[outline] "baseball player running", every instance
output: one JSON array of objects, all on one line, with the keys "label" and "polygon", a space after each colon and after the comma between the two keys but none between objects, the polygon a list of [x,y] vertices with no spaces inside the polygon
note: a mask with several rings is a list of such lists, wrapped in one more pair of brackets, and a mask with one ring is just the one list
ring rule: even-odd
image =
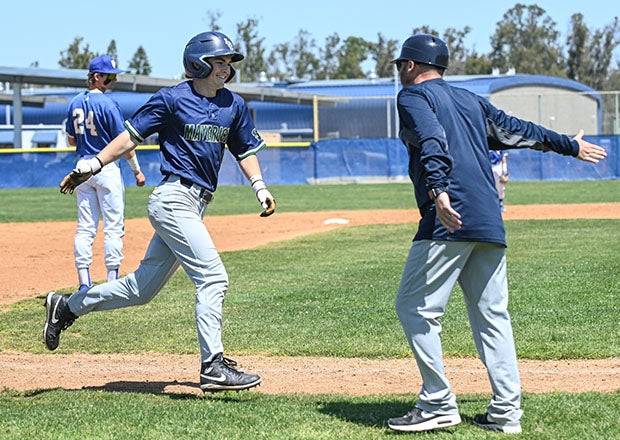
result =
[{"label": "baseball player running", "polygon": [[60,182],[63,194],[100,172],[102,168],[133,149],[148,136],[158,133],[161,152],[161,171],[164,177],[151,194],[148,203],[148,217],[155,231],[144,257],[136,271],[122,278],[67,296],[52,292],[47,295],[44,343],[50,351],[58,347],[61,332],[73,323],[75,319],[92,312],[146,304],[159,292],[180,265],[196,287],[195,315],[201,355],[200,386],[203,391],[242,390],[257,386],[261,381],[260,376],[237,371],[235,362],[223,356],[222,331],[222,307],[229,283],[228,275],[203,220],[203,215],[217,188],[218,175],[226,145],[250,183],[263,209],[261,216],[274,214],[276,202],[264,183],[257,154],[265,145],[251,118],[245,101],[224,86],[236,73],[231,63],[241,61],[245,56],[236,51],[228,37],[218,32],[203,32],[190,39],[184,49],[183,60],[188,81],[160,90],[125,123],[125,130],[94,157],[79,161],[76,168]]},{"label": "baseball player running", "polygon": [[[123,259],[124,211],[124,185],[118,161],[114,161],[102,168],[96,176],[76,188],[78,215],[77,229],[74,239],[74,257],[77,270],[80,290],[90,287],[92,283],[89,269],[93,258],[92,245],[97,232],[100,214],[103,218],[104,248],[104,260],[107,270],[107,281],[118,279],[118,271]],[[103,93],[112,89],[117,80],[116,76],[124,71],[117,68],[113,59],[107,55],[102,55],[95,58],[90,62],[87,83],[88,89],[74,97],[69,104],[66,128],[68,143],[76,148],[76,153],[80,160],[92,158],[104,148],[107,144],[124,130],[122,113],[119,105]],[[135,151],[129,151],[124,156],[133,171],[138,186],[145,186],[145,177],[141,171]]]}]

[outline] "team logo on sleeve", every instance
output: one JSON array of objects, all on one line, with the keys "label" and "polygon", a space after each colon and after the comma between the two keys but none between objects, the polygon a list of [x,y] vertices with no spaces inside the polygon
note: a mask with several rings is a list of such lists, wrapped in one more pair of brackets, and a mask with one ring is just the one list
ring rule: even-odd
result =
[{"label": "team logo on sleeve", "polygon": [[256,128],[255,127],[252,131],[252,134],[257,141],[262,142],[263,140],[262,136]]}]

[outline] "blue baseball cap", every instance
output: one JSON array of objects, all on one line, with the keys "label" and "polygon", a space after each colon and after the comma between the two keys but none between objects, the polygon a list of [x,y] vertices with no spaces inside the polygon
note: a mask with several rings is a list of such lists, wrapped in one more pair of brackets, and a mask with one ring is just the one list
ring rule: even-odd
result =
[{"label": "blue baseball cap", "polygon": [[91,60],[89,67],[89,72],[93,73],[114,74],[119,74],[124,72],[124,71],[116,67],[116,63],[113,58],[108,55],[101,55]]}]

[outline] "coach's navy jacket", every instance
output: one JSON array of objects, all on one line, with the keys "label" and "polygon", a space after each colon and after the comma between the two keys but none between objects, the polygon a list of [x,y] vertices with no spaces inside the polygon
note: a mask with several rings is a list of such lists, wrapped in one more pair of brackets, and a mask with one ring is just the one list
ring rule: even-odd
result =
[{"label": "coach's navy jacket", "polygon": [[[452,86],[442,79],[435,79],[403,88],[398,95],[398,108],[401,128],[400,137],[409,151],[409,174],[414,185],[416,199],[422,218],[414,240],[447,240],[488,242],[506,245],[505,232],[496,189],[488,154],[490,149],[530,148],[545,151],[551,150],[564,155],[577,156],[579,147],[576,141],[533,123],[509,116],[486,100],[464,89]],[[446,188],[453,208],[461,214],[462,228],[450,234],[436,217],[435,207],[427,192],[433,188]]]}]

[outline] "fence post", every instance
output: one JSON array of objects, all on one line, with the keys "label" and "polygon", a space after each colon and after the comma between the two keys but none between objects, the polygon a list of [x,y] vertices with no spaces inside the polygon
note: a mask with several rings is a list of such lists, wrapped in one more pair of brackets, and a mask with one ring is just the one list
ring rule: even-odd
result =
[{"label": "fence post", "polygon": [[314,138],[314,142],[318,142],[319,140],[319,130],[318,99],[317,95],[313,95],[313,122]]}]

